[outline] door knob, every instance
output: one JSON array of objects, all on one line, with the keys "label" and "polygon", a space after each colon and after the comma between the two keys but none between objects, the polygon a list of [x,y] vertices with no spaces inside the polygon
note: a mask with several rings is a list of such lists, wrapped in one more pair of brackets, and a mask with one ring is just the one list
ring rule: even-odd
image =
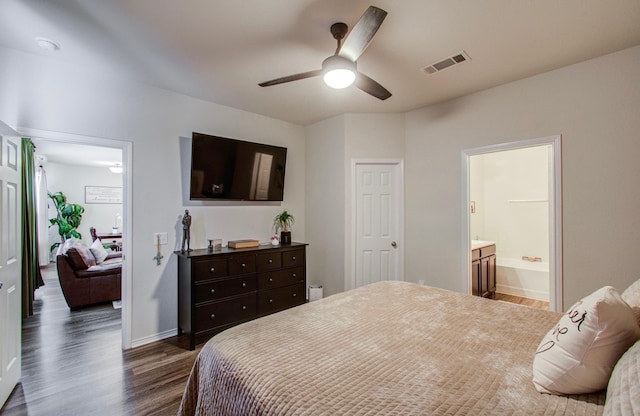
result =
[{"label": "door knob", "polygon": [[393,241],[391,244],[392,247],[397,248],[397,244],[396,241]]}]

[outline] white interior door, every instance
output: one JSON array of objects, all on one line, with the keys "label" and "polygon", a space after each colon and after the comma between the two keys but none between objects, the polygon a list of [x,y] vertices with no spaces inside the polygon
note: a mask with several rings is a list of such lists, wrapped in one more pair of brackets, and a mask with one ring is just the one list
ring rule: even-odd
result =
[{"label": "white interior door", "polygon": [[21,189],[20,166],[20,157],[21,139],[13,136],[2,135],[2,124],[0,121],[0,223],[2,227],[0,243],[0,407],[5,403],[19,379],[21,374],[21,262],[20,196]]},{"label": "white interior door", "polygon": [[384,163],[355,163],[355,187],[354,191],[355,201],[355,241],[354,272],[352,287],[356,287],[384,280],[404,280],[403,271],[403,239],[402,166],[400,162]]}]

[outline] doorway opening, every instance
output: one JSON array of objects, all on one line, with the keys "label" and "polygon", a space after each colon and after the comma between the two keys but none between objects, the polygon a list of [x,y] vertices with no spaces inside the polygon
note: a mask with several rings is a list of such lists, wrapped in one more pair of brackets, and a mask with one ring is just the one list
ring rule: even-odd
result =
[{"label": "doorway opening", "polygon": [[[130,268],[127,260],[131,252],[130,239],[132,214],[131,209],[131,162],[132,142],[46,131],[24,128],[17,129],[21,135],[32,138],[35,143],[40,142],[44,145],[62,148],[70,152],[73,147],[100,148],[103,152],[112,151],[121,155],[122,181],[122,203],[117,212],[111,213],[105,223],[105,227],[117,226],[121,227],[122,267],[121,279],[122,287],[120,304],[115,306],[121,307],[121,339],[122,349],[128,349],[132,348],[131,333],[131,277]],[[91,224],[84,217],[81,226],[89,227],[98,225]],[[103,168],[106,176],[111,174],[106,164]],[[81,201],[68,201],[86,206],[84,198]],[[83,231],[83,237],[91,238],[87,227],[86,236]],[[90,222],[96,222],[95,218]]]},{"label": "doorway opening", "polygon": [[463,287],[471,288],[471,247],[484,241],[496,244],[496,292],[549,302],[549,310],[563,310],[562,291],[561,176],[560,135],[467,150],[463,151],[463,260],[468,271]]}]

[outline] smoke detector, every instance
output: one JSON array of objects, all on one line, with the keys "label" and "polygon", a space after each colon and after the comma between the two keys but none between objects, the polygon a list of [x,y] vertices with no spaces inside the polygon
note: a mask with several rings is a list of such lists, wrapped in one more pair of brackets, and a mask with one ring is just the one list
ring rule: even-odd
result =
[{"label": "smoke detector", "polygon": [[59,50],[60,50],[60,44],[50,39],[42,37],[37,37],[35,40],[37,44],[40,48],[49,52],[55,52]]},{"label": "smoke detector", "polygon": [[464,51],[458,53],[438,61],[434,63],[423,68],[422,69],[427,75],[431,75],[458,64],[471,60],[470,56]]}]

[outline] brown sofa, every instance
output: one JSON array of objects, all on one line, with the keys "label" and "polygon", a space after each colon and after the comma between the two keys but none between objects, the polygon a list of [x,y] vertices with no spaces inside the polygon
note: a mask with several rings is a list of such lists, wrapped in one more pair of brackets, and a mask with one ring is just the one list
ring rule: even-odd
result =
[{"label": "brown sofa", "polygon": [[62,291],[66,301],[71,310],[75,310],[85,306],[121,299],[121,264],[110,264],[118,261],[110,260],[122,256],[122,252],[110,254],[105,261],[104,266],[99,266],[97,270],[89,271],[75,248],[71,248],[66,253],[57,256],[57,270]]}]

